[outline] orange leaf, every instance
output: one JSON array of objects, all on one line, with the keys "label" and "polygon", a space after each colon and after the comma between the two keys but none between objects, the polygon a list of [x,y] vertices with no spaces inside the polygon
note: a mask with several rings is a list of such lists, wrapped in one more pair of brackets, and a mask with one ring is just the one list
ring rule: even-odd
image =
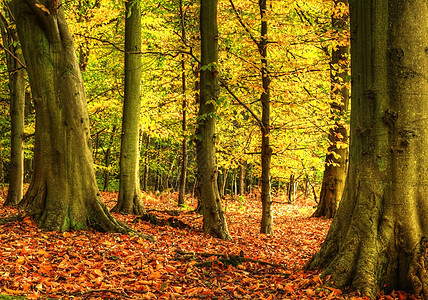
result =
[{"label": "orange leaf", "polygon": [[148,275],[149,279],[159,279],[162,275],[160,272],[156,271]]},{"label": "orange leaf", "polygon": [[25,263],[25,258],[22,256],[18,257],[18,259],[14,262],[21,265]]},{"label": "orange leaf", "polygon": [[99,269],[93,269],[92,272],[94,275],[103,276],[103,272]]},{"label": "orange leaf", "polygon": [[342,294],[342,291],[340,289],[336,289],[331,287],[324,287],[326,288],[333,292],[335,296],[336,294],[337,296]]},{"label": "orange leaf", "polygon": [[15,295],[17,294],[21,294],[22,292],[23,291],[9,289],[5,287],[4,286],[4,290],[9,294],[13,294]]},{"label": "orange leaf", "polygon": [[306,294],[309,296],[314,296],[315,295],[315,291],[313,289],[309,288],[305,290]]}]

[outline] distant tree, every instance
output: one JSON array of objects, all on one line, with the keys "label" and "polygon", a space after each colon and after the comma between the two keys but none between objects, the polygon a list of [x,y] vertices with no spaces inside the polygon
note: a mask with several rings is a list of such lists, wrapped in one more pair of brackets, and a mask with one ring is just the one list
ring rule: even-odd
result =
[{"label": "distant tree", "polygon": [[4,15],[0,15],[0,24],[1,34],[5,51],[9,76],[10,106],[11,125],[10,170],[8,194],[4,206],[17,205],[22,198],[23,192],[24,166],[24,136],[25,94],[26,82],[25,75],[26,75],[23,56],[19,46],[17,33],[13,26],[11,26]]},{"label": "distant tree", "polygon": [[346,145],[348,141],[348,135],[344,120],[345,115],[348,110],[349,102],[349,89],[347,85],[349,82],[349,47],[347,39],[342,36],[346,34],[349,15],[347,10],[348,4],[348,0],[334,0],[334,10],[332,16],[332,31],[339,41],[332,51],[331,56],[330,69],[331,91],[331,111],[334,122],[334,126],[329,131],[328,139],[330,144],[325,161],[325,167],[321,189],[319,203],[313,217],[320,217],[333,218],[335,214],[344,189],[347,171],[348,149]]},{"label": "distant tree", "polygon": [[427,259],[428,239],[428,201],[426,197],[428,190],[428,121],[426,117],[428,85],[426,73],[428,66],[428,2],[421,0],[410,1],[390,0],[384,1],[350,0],[351,40],[352,97],[349,170],[345,190],[338,210],[322,248],[311,260],[307,267],[324,269],[323,276],[331,275],[333,285],[339,288],[350,287],[372,298],[382,290],[411,289],[417,298],[428,299]]},{"label": "distant tree", "polygon": [[197,151],[198,179],[203,217],[203,227],[205,232],[213,236],[226,240],[231,239],[228,229],[218,189],[217,182],[218,171],[216,163],[215,148],[216,108],[219,92],[218,77],[218,41],[219,35],[217,27],[217,6],[218,0],[201,0],[200,17],[201,51],[200,94],[200,98],[199,113],[197,127]]},{"label": "distant tree", "polygon": [[[187,147],[188,139],[186,134],[187,120],[187,113],[186,84],[186,66],[185,57],[182,53],[181,65],[182,71],[181,77],[182,85],[182,129],[183,133],[182,142],[182,147],[181,172],[180,177],[179,188],[178,205],[184,205],[185,203],[186,181],[187,177],[188,161],[188,145]],[[179,0],[179,10],[181,34],[181,39],[185,45],[187,40],[186,36],[185,23],[185,19],[183,7],[183,1]]]},{"label": "distant tree", "polygon": [[113,209],[113,211],[128,214],[132,214],[141,215],[146,213],[144,207],[141,197],[139,166],[139,139],[141,98],[141,79],[142,75],[141,52],[141,12],[140,5],[135,1],[125,1],[126,10],[125,27],[125,87],[121,139],[121,143],[119,193],[117,205]]},{"label": "distant tree", "polygon": [[267,10],[267,0],[259,0],[259,6],[261,23],[260,32],[260,40],[257,44],[261,59],[261,76],[263,91],[260,98],[262,108],[261,129],[261,134],[262,138],[261,145],[261,166],[262,170],[261,175],[261,189],[262,211],[261,225],[260,232],[263,233],[269,234],[273,233],[273,218],[271,192],[271,165],[272,149],[270,143],[270,84],[271,80],[268,67],[268,55],[267,51],[268,43],[268,33]]},{"label": "distant tree", "polygon": [[34,170],[30,186],[20,205],[35,221],[40,228],[63,231],[73,229],[78,230],[91,226],[102,231],[128,232],[132,230],[114,218],[100,199],[100,195],[95,177],[94,166],[90,150],[88,114],[84,87],[72,39],[60,3],[56,1],[35,1],[13,0],[11,5],[27,67],[33,99],[36,110],[36,121],[34,159]]}]

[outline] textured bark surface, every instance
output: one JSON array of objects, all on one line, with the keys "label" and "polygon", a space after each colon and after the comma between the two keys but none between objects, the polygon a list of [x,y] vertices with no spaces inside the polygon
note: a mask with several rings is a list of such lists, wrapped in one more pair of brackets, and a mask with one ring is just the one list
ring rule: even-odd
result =
[{"label": "textured bark surface", "polygon": [[[343,122],[344,114],[348,111],[349,101],[349,90],[347,86],[349,79],[349,46],[340,46],[332,50],[330,66],[331,94],[331,111],[333,120],[340,118],[340,122],[334,121],[334,127],[330,129],[328,137],[330,145],[326,156],[325,165],[319,203],[313,217],[320,217],[333,218],[336,213],[338,205],[341,199],[345,185],[347,169],[348,151],[347,147],[337,147],[339,141],[340,145],[348,143],[348,134]],[[336,10],[332,16],[332,24],[333,30],[341,33],[347,29],[347,25],[349,14],[337,14],[343,11],[338,7],[348,7],[348,0],[335,0],[334,3]]]},{"label": "textured bark surface", "polygon": [[126,9],[125,30],[125,92],[123,110],[121,141],[120,170],[119,181],[119,189],[118,202],[112,211],[128,214],[142,215],[146,213],[144,207],[141,196],[139,173],[139,147],[140,111],[141,103],[140,99],[141,93],[141,78],[142,74],[141,55],[141,11],[139,5],[132,1],[125,2]]},{"label": "textured bark surface", "polygon": [[272,153],[272,149],[270,145],[270,79],[268,67],[267,49],[268,43],[268,27],[266,15],[267,9],[267,0],[261,0],[259,3],[261,22],[261,37],[258,46],[261,58],[261,75],[263,91],[260,100],[262,107],[262,121],[261,128],[262,140],[261,163],[261,190],[262,214],[260,232],[267,234],[273,234],[273,218],[271,192],[271,178],[270,169]]},{"label": "textured bark surface", "polygon": [[[20,204],[27,214],[33,217],[39,227],[49,230],[63,231],[73,229],[79,230],[92,226],[102,231],[128,232],[132,229],[114,219],[100,199],[89,144],[89,125],[84,88],[72,40],[62,11],[58,2],[44,2],[36,4],[32,1],[13,0],[12,6],[26,63],[36,111],[36,125],[33,176],[28,190]],[[44,10],[49,8],[49,14]]]},{"label": "textured bark surface", "polygon": [[412,289],[416,296],[428,299],[427,261],[428,211],[427,191],[428,171],[428,104],[426,97],[428,90],[428,81],[425,74],[428,67],[428,3],[423,0],[408,1],[390,0],[386,1],[352,0],[350,4],[351,12],[352,100],[350,163],[344,196],[322,248],[309,262],[308,267],[324,269],[324,275],[331,274],[335,286],[343,288],[349,286],[372,298],[383,289]]},{"label": "textured bark surface", "polygon": [[11,125],[11,137],[10,168],[9,185],[7,197],[4,206],[13,205],[17,205],[22,198],[23,192],[24,166],[24,127],[25,101],[26,73],[24,68],[21,64],[24,60],[19,46],[14,43],[18,40],[16,29],[8,25],[7,21],[1,15],[1,32],[4,47],[9,51],[6,51],[7,66],[9,74],[10,107]]},{"label": "textured bark surface", "polygon": [[217,0],[201,0],[200,19],[201,43],[201,64],[202,66],[200,76],[200,96],[199,119],[197,131],[198,138],[196,143],[197,151],[198,177],[203,218],[203,227],[205,232],[215,237],[225,240],[231,240],[222,206],[217,184],[217,179],[218,171],[216,163],[215,150],[215,130],[216,124],[215,117],[219,88],[217,77],[218,71],[218,41],[217,18]]}]

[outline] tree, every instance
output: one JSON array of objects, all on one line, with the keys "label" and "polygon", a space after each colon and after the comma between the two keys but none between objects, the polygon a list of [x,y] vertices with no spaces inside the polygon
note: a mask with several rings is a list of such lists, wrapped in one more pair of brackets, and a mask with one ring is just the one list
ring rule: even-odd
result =
[{"label": "tree", "polygon": [[25,94],[25,89],[26,85],[25,74],[25,67],[23,61],[22,53],[19,46],[16,29],[9,25],[5,16],[0,15],[0,24],[3,43],[6,50],[6,57],[9,76],[10,105],[11,127],[11,163],[9,181],[9,187],[7,197],[4,205],[17,205],[22,198],[23,192],[24,166],[24,136]]},{"label": "tree", "polygon": [[[185,57],[183,53],[182,55],[181,64],[182,72],[181,76],[182,86],[182,124],[183,137],[182,138],[182,149],[181,170],[179,188],[178,205],[183,206],[185,203],[185,199],[186,183],[188,163],[188,153],[186,129],[187,125],[187,110],[186,87],[186,70]],[[183,1],[179,0],[179,5],[181,34],[181,38],[184,44],[187,42],[185,26],[185,21],[183,7]]]},{"label": "tree", "polygon": [[261,177],[261,188],[262,212],[261,225],[260,232],[263,233],[269,234],[273,233],[273,219],[272,210],[271,187],[271,177],[270,173],[272,150],[270,143],[270,78],[268,66],[267,50],[268,42],[267,4],[267,0],[260,0],[259,4],[261,23],[260,40],[257,44],[261,58],[261,71],[262,87],[263,89],[260,100],[262,107],[262,116],[260,125],[262,138],[261,163],[262,170]]},{"label": "tree", "polygon": [[199,112],[197,128],[197,152],[198,178],[203,217],[203,227],[205,232],[213,236],[226,240],[231,239],[222,207],[217,184],[218,169],[216,165],[215,148],[216,107],[219,93],[218,77],[218,44],[217,13],[217,6],[218,0],[201,0],[200,17],[201,51],[200,94]]},{"label": "tree", "polygon": [[130,228],[113,218],[101,200],[95,177],[94,167],[89,146],[89,126],[84,87],[71,36],[60,3],[56,1],[35,2],[31,1],[15,0],[10,4],[16,21],[17,29],[27,67],[33,99],[36,110],[36,124],[34,158],[34,171],[29,188],[20,204],[27,214],[33,217],[39,227],[49,230],[78,230],[91,226],[103,231],[130,232]]},{"label": "tree", "polygon": [[125,38],[125,92],[123,110],[121,141],[120,170],[119,194],[117,204],[113,209],[113,211],[129,214],[141,215],[146,213],[142,202],[141,195],[139,175],[139,150],[140,106],[142,68],[141,61],[141,10],[138,1],[126,1]]},{"label": "tree", "polygon": [[338,45],[335,45],[331,54],[330,73],[331,87],[331,111],[334,122],[334,126],[330,129],[328,137],[330,145],[328,148],[325,163],[325,167],[321,189],[319,203],[316,210],[312,216],[319,217],[333,218],[337,210],[337,207],[342,196],[346,178],[348,149],[346,145],[348,139],[348,135],[344,120],[344,116],[348,110],[349,96],[349,90],[347,86],[349,79],[349,61],[348,57],[349,49],[348,40],[341,36],[346,32],[349,14],[347,12],[348,4],[348,0],[335,0],[332,16],[332,23],[333,31],[338,37]]},{"label": "tree", "polygon": [[342,288],[349,286],[372,298],[383,289],[387,290],[411,288],[416,296],[424,299],[428,297],[427,259],[428,235],[428,224],[426,216],[428,212],[427,187],[428,138],[426,129],[428,124],[425,114],[428,109],[426,98],[428,83],[425,76],[428,65],[427,46],[428,4],[423,0],[407,1],[392,0],[376,2],[368,0],[350,0],[352,92],[350,163],[345,191],[338,210],[322,248],[308,264],[308,268],[320,268],[324,270],[323,275],[331,274],[334,286]]}]

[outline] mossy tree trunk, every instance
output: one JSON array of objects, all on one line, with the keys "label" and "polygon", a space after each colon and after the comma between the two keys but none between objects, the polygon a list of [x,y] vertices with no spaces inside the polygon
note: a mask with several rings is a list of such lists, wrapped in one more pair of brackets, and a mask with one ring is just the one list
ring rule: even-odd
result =
[{"label": "mossy tree trunk", "polygon": [[17,205],[22,198],[23,194],[24,164],[24,129],[25,101],[26,73],[23,65],[24,61],[18,42],[18,38],[16,30],[9,24],[4,16],[0,16],[0,21],[1,33],[4,47],[7,49],[6,54],[7,66],[9,74],[10,107],[11,125],[11,135],[10,168],[9,185],[7,197],[4,206]]},{"label": "mossy tree trunk", "polygon": [[428,121],[426,117],[428,110],[428,82],[426,75],[428,68],[428,2],[421,0],[408,1],[390,0],[384,1],[350,0],[351,34],[352,98],[350,161],[349,172],[343,198],[322,248],[311,260],[307,267],[324,269],[324,275],[331,274],[335,286],[342,288],[349,286],[373,298],[380,290],[411,289],[419,298],[428,299],[428,251],[428,203],[427,199],[428,189]]},{"label": "mossy tree trunk", "polygon": [[19,0],[14,0],[11,4],[17,26],[18,33],[26,63],[36,112],[35,146],[34,155],[34,170],[30,186],[20,204],[27,214],[33,217],[39,227],[49,230],[58,230],[83,229],[91,226],[104,231],[129,232],[130,228],[113,218],[105,205],[101,202],[96,180],[90,148],[90,140],[89,124],[84,87],[71,36],[68,29],[60,3],[56,1],[46,1],[38,2]]},{"label": "mossy tree trunk", "polygon": [[319,217],[333,218],[336,213],[338,205],[342,196],[345,184],[347,171],[348,149],[346,145],[348,142],[348,135],[344,120],[349,105],[349,90],[348,86],[349,80],[349,47],[347,44],[346,34],[349,14],[347,12],[348,0],[335,0],[334,3],[335,8],[332,15],[332,31],[338,34],[340,40],[340,44],[332,50],[330,66],[331,94],[331,106],[332,120],[334,120],[334,127],[330,129],[328,137],[330,145],[328,149],[325,161],[325,168],[322,183],[319,203],[316,210],[312,216]]},{"label": "mossy tree trunk", "polygon": [[215,147],[216,107],[219,93],[218,74],[218,40],[217,17],[217,6],[218,0],[201,0],[200,17],[201,47],[200,97],[199,114],[197,128],[197,151],[198,179],[203,217],[203,227],[205,232],[215,237],[226,240],[231,240],[222,206],[217,184],[218,169],[216,164]]},{"label": "mossy tree trunk", "polygon": [[119,189],[118,202],[112,211],[129,214],[141,215],[146,213],[141,197],[139,173],[139,140],[141,96],[141,80],[142,74],[141,51],[141,12],[140,5],[136,1],[125,1],[125,11],[126,15],[125,22],[125,87],[123,111],[121,139],[120,169],[119,182]]}]

